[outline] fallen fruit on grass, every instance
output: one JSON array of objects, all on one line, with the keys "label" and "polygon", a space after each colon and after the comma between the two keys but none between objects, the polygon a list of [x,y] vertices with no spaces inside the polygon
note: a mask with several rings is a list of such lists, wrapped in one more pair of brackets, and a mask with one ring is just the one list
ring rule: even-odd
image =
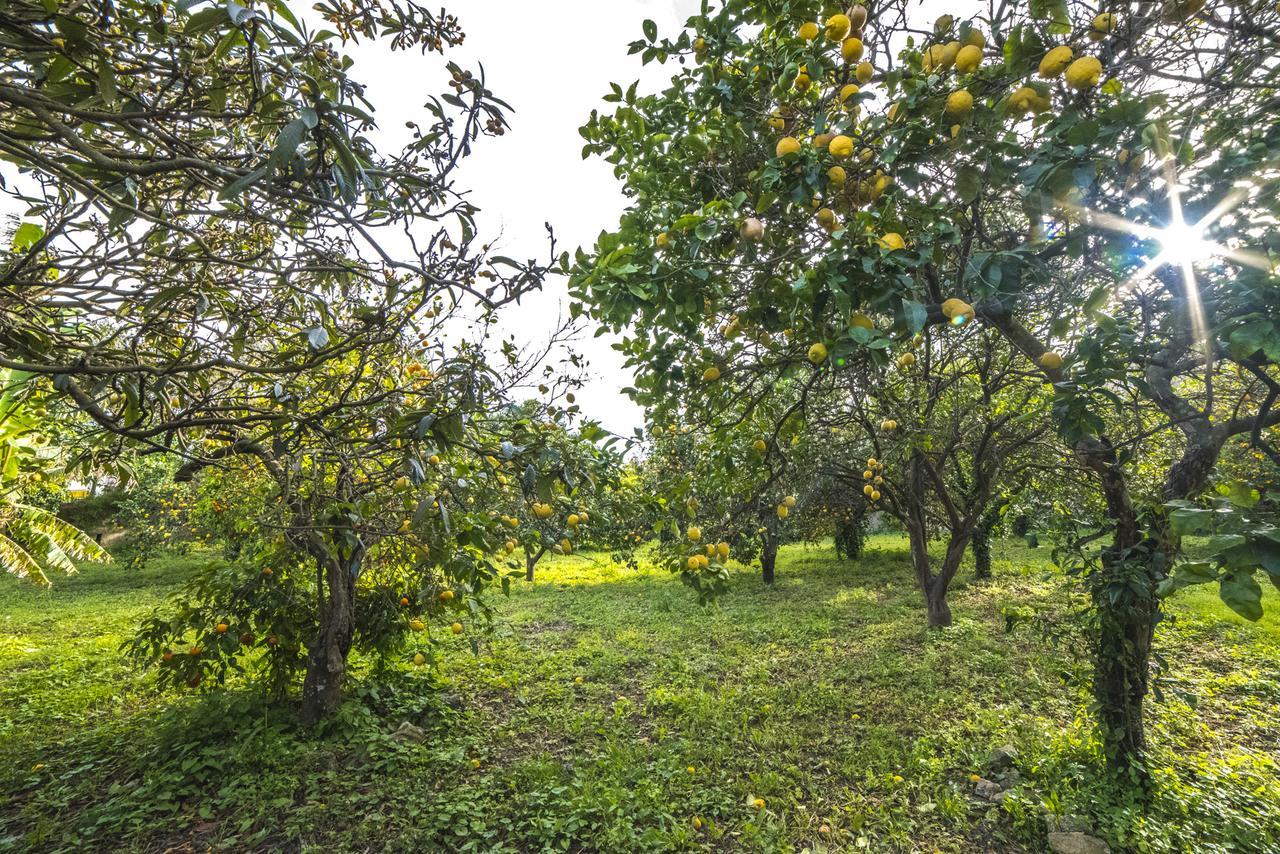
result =
[{"label": "fallen fruit on grass", "polygon": [[459,622],[454,622],[451,626],[451,632],[456,635],[463,633],[463,625]]},{"label": "fallen fruit on grass", "polygon": [[421,666],[426,660],[422,653],[416,653],[413,658],[413,663],[418,666]]}]

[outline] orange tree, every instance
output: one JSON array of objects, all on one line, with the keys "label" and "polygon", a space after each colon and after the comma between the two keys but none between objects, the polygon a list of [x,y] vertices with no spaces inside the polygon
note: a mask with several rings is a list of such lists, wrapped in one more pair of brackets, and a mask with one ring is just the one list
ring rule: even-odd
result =
[{"label": "orange tree", "polygon": [[[1269,254],[1274,252],[1275,194],[1264,189],[1275,177],[1269,82],[1279,14],[1271,4],[1150,3],[1098,9],[1064,0],[996,6],[984,17],[921,22],[903,1],[845,8],[824,2],[751,3],[729,0],[694,17],[678,38],[660,38],[650,23],[632,50],[649,60],[680,62],[669,88],[655,96],[615,87],[615,114],[593,116],[583,130],[587,149],[613,162],[635,203],[578,263],[574,286],[603,324],[669,331],[626,340],[644,393],[656,392],[675,364],[748,395],[767,394],[779,375],[805,377],[805,359],[819,366],[801,384],[852,361],[883,365],[925,326],[980,323],[997,331],[1055,386],[1053,422],[1104,498],[1106,549],[1077,555],[1095,604],[1095,698],[1107,753],[1120,768],[1138,765],[1144,742],[1142,714],[1160,586],[1180,554],[1180,528],[1168,525],[1170,501],[1194,501],[1205,490],[1224,441],[1241,435],[1275,461],[1267,433],[1276,425],[1277,304]],[[1276,571],[1266,529],[1199,579],[1219,581],[1226,601],[1252,614],[1260,596],[1254,570]],[[1146,466],[1160,470],[1150,479],[1135,471],[1142,446],[1174,449]],[[886,330],[867,329],[860,312],[892,317]],[[1213,257],[1191,276],[1190,250]]]},{"label": "orange tree", "polygon": [[[504,132],[503,106],[478,77],[449,62],[451,91],[431,99],[402,151],[383,151],[371,142],[376,122],[343,45],[351,39],[381,39],[392,49],[445,53],[463,40],[457,19],[408,0],[361,0],[316,6],[325,27],[313,31],[285,2],[156,4],[146,0],[65,5],[19,0],[5,8],[0,52],[0,151],[24,173],[3,190],[27,212],[0,273],[0,365],[30,372],[89,419],[105,452],[129,446],[179,457],[181,478],[250,462],[270,480],[256,565],[211,582],[170,617],[157,617],[139,643],[159,659],[184,638],[182,663],[164,662],[189,683],[227,671],[279,621],[290,629],[267,654],[286,661],[274,673],[303,669],[302,718],[314,722],[337,708],[353,642],[382,648],[423,621],[394,609],[481,608],[475,597],[495,575],[496,522],[468,499],[501,441],[484,428],[484,415],[503,406],[520,353],[508,344],[494,367],[479,346],[445,348],[438,337],[463,307],[486,329],[496,310],[539,283],[542,267],[490,254],[475,241],[474,208],[453,188],[457,168],[479,138]],[[447,482],[429,458],[448,454],[458,458]],[[230,625],[232,616],[254,623],[253,630]]]}]

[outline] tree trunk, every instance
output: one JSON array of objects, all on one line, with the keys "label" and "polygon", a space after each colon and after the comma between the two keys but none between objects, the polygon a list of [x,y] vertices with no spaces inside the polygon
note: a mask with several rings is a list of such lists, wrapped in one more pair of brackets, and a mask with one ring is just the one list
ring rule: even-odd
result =
[{"label": "tree trunk", "polygon": [[359,553],[348,560],[341,560],[328,556],[321,558],[327,595],[321,610],[319,631],[309,649],[302,695],[301,720],[304,725],[314,725],[337,710],[341,702],[347,658],[353,639],[355,624],[355,582],[359,572]]},{"label": "tree trunk", "polygon": [[1101,569],[1091,591],[1099,622],[1094,678],[1094,693],[1107,756],[1119,770],[1135,772],[1144,779],[1142,757],[1145,750],[1144,701],[1149,688],[1150,657],[1159,608],[1155,590],[1162,574],[1159,565],[1163,560],[1145,546],[1130,553],[1128,558],[1110,549],[1103,556]]},{"label": "tree trunk", "polygon": [[938,583],[941,579],[936,579],[925,591],[928,624],[930,628],[941,628],[950,626],[952,622],[952,613],[946,600],[947,590],[945,585]]},{"label": "tree trunk", "polygon": [[762,545],[761,556],[762,578],[765,584],[773,584],[775,577],[775,569],[778,546],[778,538],[767,525],[765,531],[762,535]]},{"label": "tree trunk", "polygon": [[1146,779],[1143,763],[1145,740],[1143,710],[1148,684],[1152,640],[1159,610],[1156,590],[1164,559],[1164,550],[1153,551],[1151,541],[1146,539],[1131,500],[1126,476],[1109,441],[1092,437],[1077,443],[1076,451],[1081,460],[1097,474],[1107,506],[1107,516],[1115,526],[1111,545],[1103,551],[1100,568],[1088,576],[1090,594],[1098,616],[1093,693],[1106,754],[1114,770],[1134,772],[1142,782]]},{"label": "tree trunk", "polygon": [[975,561],[975,577],[980,580],[986,580],[992,578],[990,538],[990,529],[985,528],[980,525],[973,533],[972,544],[972,550]]}]

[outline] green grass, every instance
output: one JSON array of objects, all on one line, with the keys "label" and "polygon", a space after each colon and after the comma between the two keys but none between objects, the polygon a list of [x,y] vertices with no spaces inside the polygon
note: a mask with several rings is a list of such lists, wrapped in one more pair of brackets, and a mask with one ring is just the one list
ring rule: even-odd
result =
[{"label": "green grass", "polygon": [[[1158,644],[1168,660],[1165,698],[1150,713],[1155,795],[1146,806],[1117,791],[1102,774],[1088,715],[1088,663],[1077,656],[1079,632],[1068,615],[1081,604],[1049,570],[1046,553],[1003,544],[991,583],[960,583],[953,593],[954,627],[927,632],[901,540],[881,535],[861,562],[837,562],[830,548],[784,548],[774,587],[742,567],[719,606],[705,610],[673,576],[618,567],[599,556],[576,556],[540,566],[536,584],[515,586],[478,658],[463,639],[451,639],[440,672],[400,670],[382,683],[359,682],[338,719],[318,734],[298,731],[287,710],[265,708],[244,689],[206,695],[164,694],[117,649],[140,617],[180,586],[196,559],[168,557],[138,572],[113,567],[89,569],[46,592],[0,578],[0,850],[159,850],[188,843],[200,850],[703,850],[1044,851],[1045,814],[1076,814],[1113,844],[1141,850],[1258,851],[1280,836],[1280,715],[1280,597],[1270,595],[1264,620],[1252,625],[1230,613],[1209,590],[1185,590],[1172,604]],[[968,774],[980,773],[993,746],[1016,745],[1021,782],[1000,805],[974,799]],[[405,719],[427,730],[424,744],[401,744],[389,735]],[[1009,633],[1005,613],[1031,617]]]}]

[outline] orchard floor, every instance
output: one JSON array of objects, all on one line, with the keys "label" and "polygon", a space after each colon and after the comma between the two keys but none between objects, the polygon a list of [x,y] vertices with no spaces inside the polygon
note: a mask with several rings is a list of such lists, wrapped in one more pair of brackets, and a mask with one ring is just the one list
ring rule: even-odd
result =
[{"label": "orchard floor", "polygon": [[[296,730],[286,709],[264,709],[247,690],[187,696],[164,693],[120,655],[119,646],[137,620],[179,587],[200,557],[166,556],[140,571],[92,567],[44,592],[0,577],[0,850],[601,851],[713,850],[1044,851],[1047,816],[1073,814],[1117,848],[1156,851],[1262,851],[1280,846],[1280,597],[1271,592],[1264,621],[1251,625],[1231,614],[1208,589],[1180,592],[1158,642],[1168,662],[1164,703],[1152,705],[1154,797],[1145,807],[1117,792],[1100,772],[1087,713],[1087,661],[1080,658],[1070,612],[1080,604],[1049,569],[1048,552],[1003,544],[990,583],[961,582],[953,593],[954,627],[928,633],[900,538],[881,536],[860,562],[838,561],[829,547],[787,547],[772,588],[743,566],[718,607],[703,610],[675,577],[613,565],[603,556],[577,556],[541,566],[534,585],[519,584],[498,607],[496,631],[475,657],[465,637],[449,640],[440,672],[398,666],[392,679],[355,686],[340,717],[319,734]],[[970,774],[982,774],[993,747],[1016,746],[1020,781],[999,804],[975,798]],[[428,735],[421,745],[390,738],[403,719],[417,723]]]}]

